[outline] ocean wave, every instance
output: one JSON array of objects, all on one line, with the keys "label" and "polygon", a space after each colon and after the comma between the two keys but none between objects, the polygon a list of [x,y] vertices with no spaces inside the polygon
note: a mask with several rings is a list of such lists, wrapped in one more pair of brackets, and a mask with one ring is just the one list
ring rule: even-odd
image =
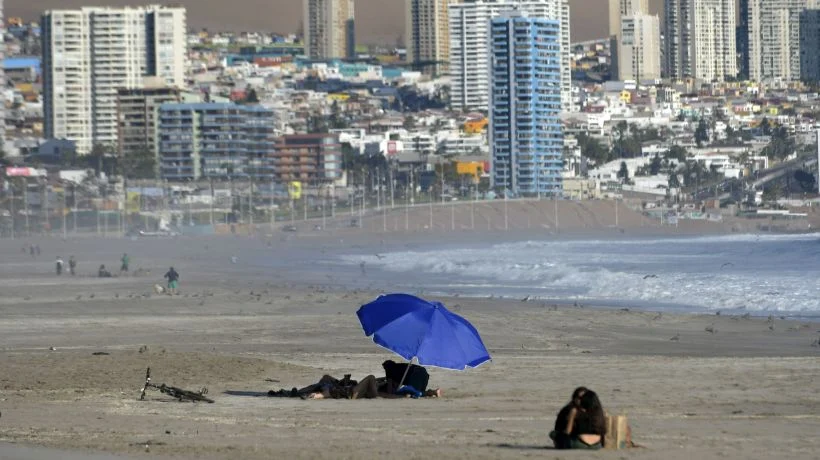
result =
[{"label": "ocean wave", "polygon": [[480,290],[485,294],[490,288],[495,295],[503,296],[509,292],[522,293],[530,289],[533,294],[565,298],[671,303],[711,310],[734,309],[762,312],[819,312],[820,289],[817,282],[820,270],[816,261],[820,251],[818,235],[731,235],[714,237],[626,240],[532,241],[500,244],[488,247],[396,252],[377,256],[351,255],[344,258],[346,262],[372,264],[420,285],[428,283],[449,284],[466,294]]}]

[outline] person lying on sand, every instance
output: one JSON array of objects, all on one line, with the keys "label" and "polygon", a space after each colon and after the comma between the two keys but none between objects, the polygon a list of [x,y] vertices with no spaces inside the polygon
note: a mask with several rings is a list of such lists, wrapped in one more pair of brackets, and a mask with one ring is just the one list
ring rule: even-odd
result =
[{"label": "person lying on sand", "polygon": [[271,391],[267,392],[269,396],[284,397],[299,397],[303,399],[371,399],[380,396],[378,392],[378,384],[375,376],[369,375],[359,382],[351,379],[349,373],[342,379],[337,379],[329,375],[324,375],[317,383],[309,385],[300,389],[294,388],[290,391],[282,389],[277,392]]},{"label": "person lying on sand", "polygon": [[[283,389],[277,392],[269,391],[267,395],[277,397],[299,397],[303,399],[371,399],[379,397],[386,398],[393,398],[412,397],[410,393],[397,394],[393,392],[384,391],[389,387],[385,378],[377,378],[370,374],[360,381],[351,380],[349,373],[341,380],[325,374],[318,382],[300,389],[294,388],[289,391]],[[441,397],[441,390],[427,390],[424,394],[417,396]]]}]

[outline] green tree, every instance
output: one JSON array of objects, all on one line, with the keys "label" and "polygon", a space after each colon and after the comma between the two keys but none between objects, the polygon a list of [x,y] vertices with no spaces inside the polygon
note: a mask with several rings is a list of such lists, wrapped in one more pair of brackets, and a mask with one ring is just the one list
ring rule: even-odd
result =
[{"label": "green tree", "polygon": [[415,129],[416,125],[416,121],[414,116],[412,115],[406,115],[403,121],[403,128],[406,130],[411,131]]},{"label": "green tree", "polygon": [[119,157],[116,146],[106,144],[94,144],[91,151],[88,155],[77,157],[77,166],[92,169],[93,168],[98,178],[104,172],[110,175],[116,174],[119,170]]},{"label": "green tree", "polygon": [[617,174],[617,177],[622,180],[620,181],[623,183],[628,183],[629,181],[629,173],[627,165],[625,161],[621,161],[620,168]]},{"label": "green tree", "polygon": [[610,151],[606,148],[605,148],[601,142],[585,133],[582,133],[577,136],[577,139],[582,155],[587,158],[593,161],[598,165],[604,164],[610,160]]},{"label": "green tree", "polygon": [[812,192],[816,191],[816,180],[813,174],[801,169],[794,172],[794,177],[799,185],[804,192]]},{"label": "green tree", "polygon": [[652,175],[656,175],[660,173],[662,166],[662,161],[659,155],[655,154],[649,166],[649,173]]},{"label": "green tree", "polygon": [[702,147],[706,143],[708,143],[709,139],[708,129],[708,125],[705,119],[701,118],[695,131],[695,140],[698,147]]},{"label": "green tree", "polygon": [[668,181],[668,185],[670,189],[673,188],[677,189],[681,186],[679,178],[677,173],[673,171],[669,174]]},{"label": "green tree", "polygon": [[340,105],[335,99],[331,106],[331,111],[330,126],[334,129],[345,129],[348,127],[348,123],[343,114]]},{"label": "green tree", "polygon": [[771,135],[770,143],[762,150],[764,154],[771,159],[782,160],[794,153],[796,147],[794,139],[790,137],[786,128],[778,125],[777,127],[770,131]]},{"label": "green tree", "polygon": [[680,146],[674,145],[664,154],[664,159],[670,160],[674,159],[681,163],[685,162],[688,155],[688,153],[685,148]]},{"label": "green tree", "polygon": [[120,160],[121,172],[127,179],[152,179],[156,178],[156,158],[153,152],[146,146],[144,146],[131,152],[125,153]]},{"label": "green tree", "polygon": [[766,202],[774,202],[783,195],[783,191],[781,186],[777,183],[773,183],[764,189],[762,199]]},{"label": "green tree", "polygon": [[247,87],[245,97],[243,101],[246,104],[258,104],[260,101],[258,97],[257,93],[255,89],[249,86]]},{"label": "green tree", "polygon": [[767,117],[763,117],[760,122],[760,126],[762,130],[763,135],[770,135],[771,133],[771,126],[769,121]]}]

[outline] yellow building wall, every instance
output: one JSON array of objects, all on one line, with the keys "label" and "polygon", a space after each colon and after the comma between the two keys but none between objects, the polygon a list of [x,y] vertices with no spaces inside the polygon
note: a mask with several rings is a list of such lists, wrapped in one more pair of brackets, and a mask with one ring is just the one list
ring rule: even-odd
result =
[{"label": "yellow building wall", "polygon": [[483,132],[487,127],[489,122],[487,118],[484,118],[480,120],[467,121],[464,125],[464,129],[465,133],[472,134],[479,134]]}]

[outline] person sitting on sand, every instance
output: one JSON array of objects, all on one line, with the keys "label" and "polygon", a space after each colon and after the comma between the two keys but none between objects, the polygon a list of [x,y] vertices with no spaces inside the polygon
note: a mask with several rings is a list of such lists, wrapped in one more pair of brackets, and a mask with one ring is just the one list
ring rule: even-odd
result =
[{"label": "person sitting on sand", "polygon": [[111,272],[107,271],[105,265],[101,265],[99,268],[98,273],[98,277],[101,278],[108,278],[112,277]]},{"label": "person sitting on sand", "polygon": [[606,416],[600,401],[595,391],[587,390],[581,397],[579,401],[578,406],[571,409],[568,418],[567,426],[563,432],[569,436],[570,449],[578,449],[598,450],[603,447],[604,439],[606,432]]},{"label": "person sitting on sand", "polygon": [[553,431],[549,435],[553,442],[556,449],[571,449],[570,436],[567,430],[569,422],[569,416],[573,409],[577,410],[579,406],[581,398],[589,389],[582,386],[575,389],[572,394],[570,402],[561,409],[557,415]]}]

